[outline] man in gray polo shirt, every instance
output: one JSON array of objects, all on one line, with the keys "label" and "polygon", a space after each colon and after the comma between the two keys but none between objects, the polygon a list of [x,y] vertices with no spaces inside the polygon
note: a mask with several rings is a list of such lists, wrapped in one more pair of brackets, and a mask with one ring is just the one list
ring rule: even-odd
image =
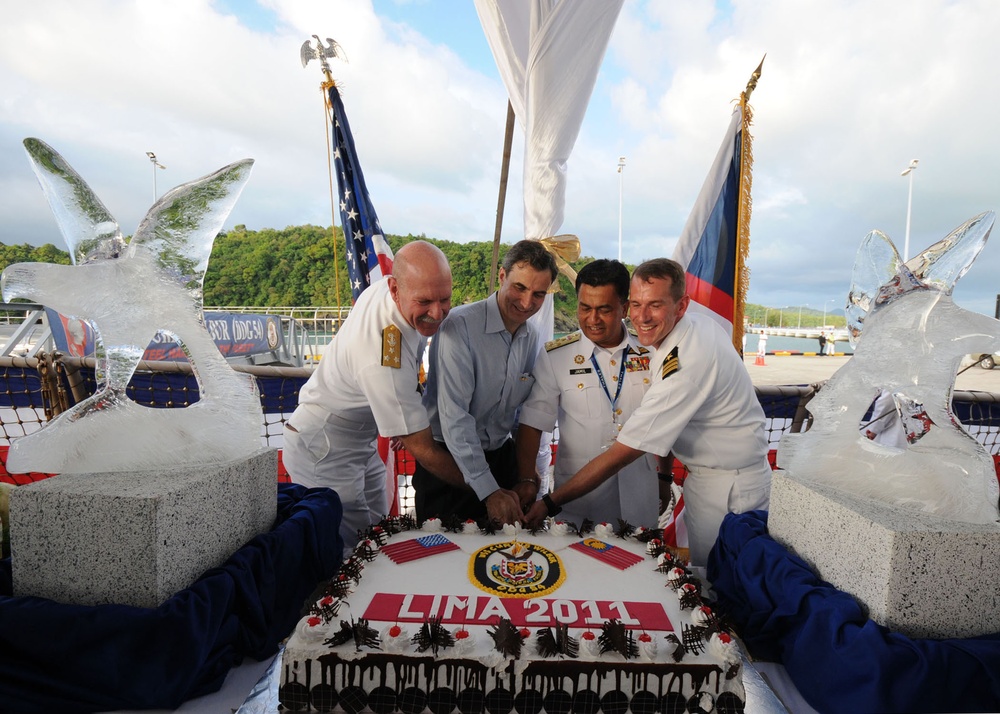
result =
[{"label": "man in gray polo shirt", "polygon": [[529,395],[534,384],[533,369],[540,344],[538,333],[527,321],[540,309],[548,291],[558,274],[555,260],[539,241],[522,240],[509,249],[499,273],[500,289],[484,300],[454,308],[431,343],[424,399],[435,440],[442,442],[451,453],[471,490],[457,488],[433,476],[419,460],[413,479],[417,520],[433,517],[477,520],[486,517],[505,523],[523,520],[523,507],[532,504],[537,494],[537,478],[519,480],[514,445],[510,435],[520,406]]}]

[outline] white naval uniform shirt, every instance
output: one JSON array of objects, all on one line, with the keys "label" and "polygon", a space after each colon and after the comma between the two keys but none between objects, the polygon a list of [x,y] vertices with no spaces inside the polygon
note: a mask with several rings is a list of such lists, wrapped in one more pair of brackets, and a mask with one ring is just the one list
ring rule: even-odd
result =
[{"label": "white naval uniform shirt", "polygon": [[[611,401],[601,385],[590,356],[595,356],[611,397],[615,396],[623,358],[626,366],[621,390],[615,405],[614,423],[619,427],[625,423],[651,384],[650,359],[652,353],[626,331],[622,343],[611,349],[600,348],[578,331],[560,339],[551,341],[536,361],[535,373],[536,381],[530,396],[521,409],[520,422],[546,432],[559,425],[559,441],[554,473],[556,487],[567,481],[581,468],[606,448],[613,420]],[[644,455],[590,493],[566,504],[560,518],[580,524],[584,518],[616,524],[620,517],[635,526],[655,527],[658,515],[658,486],[654,457]]]},{"label": "white naval uniform shirt", "polygon": [[[703,566],[718,533],[718,527],[726,512],[739,512],[767,506],[770,480],[764,415],[741,357],[735,350],[729,337],[711,317],[688,312],[677,323],[651,357],[652,385],[618,436],[621,443],[635,449],[664,456],[671,451],[691,471],[684,487],[692,562]],[[712,515],[700,524],[692,522],[700,516],[702,505],[710,505]],[[709,489],[701,490],[709,482],[718,484]],[[712,500],[710,504],[699,503],[703,499]]]},{"label": "white naval uniform shirt", "polygon": [[386,512],[385,469],[377,453],[376,438],[379,433],[387,437],[412,434],[430,426],[418,389],[418,363],[427,340],[405,321],[389,292],[385,278],[364,290],[334,339],[326,346],[320,363],[300,391],[297,408],[285,426],[283,460],[293,481],[311,487],[330,487],[338,493],[344,506],[344,521],[340,530],[347,548],[357,542],[357,529],[379,521]]}]

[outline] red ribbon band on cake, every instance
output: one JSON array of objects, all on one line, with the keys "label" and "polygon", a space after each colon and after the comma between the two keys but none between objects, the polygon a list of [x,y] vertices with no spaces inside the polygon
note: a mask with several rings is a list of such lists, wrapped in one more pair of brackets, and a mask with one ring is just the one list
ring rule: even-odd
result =
[{"label": "red ribbon band on cake", "polygon": [[617,619],[630,629],[657,631],[674,631],[661,603],[649,602],[578,600],[553,598],[520,599],[483,596],[419,595],[390,593],[377,593],[362,616],[370,621],[394,622],[423,622],[432,617],[440,617],[442,624],[480,625],[484,626],[497,624],[501,617],[509,619],[516,627],[549,627],[560,623],[579,628],[599,628],[608,620]]}]

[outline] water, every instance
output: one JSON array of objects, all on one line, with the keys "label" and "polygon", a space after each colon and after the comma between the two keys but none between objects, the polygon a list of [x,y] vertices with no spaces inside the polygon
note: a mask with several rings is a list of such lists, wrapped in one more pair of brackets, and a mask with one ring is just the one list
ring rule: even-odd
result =
[{"label": "water", "polygon": [[[819,341],[815,338],[804,338],[769,335],[766,347],[768,353],[785,351],[805,353],[819,351]],[[745,353],[754,354],[757,350],[759,334],[747,334]],[[835,342],[834,348],[837,353],[853,354],[853,349],[847,340]]]}]

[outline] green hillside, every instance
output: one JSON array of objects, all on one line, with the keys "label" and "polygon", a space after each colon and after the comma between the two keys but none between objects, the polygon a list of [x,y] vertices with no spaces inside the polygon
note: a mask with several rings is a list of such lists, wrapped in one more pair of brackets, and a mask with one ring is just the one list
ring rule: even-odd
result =
[{"label": "green hillside", "polygon": [[[340,228],[336,230],[338,255],[334,261],[334,239],[331,229],[311,225],[291,226],[281,230],[273,229],[250,230],[240,224],[230,231],[220,233],[215,242],[204,284],[204,304],[218,306],[280,307],[301,306],[349,306],[351,302],[346,262]],[[406,236],[390,235],[386,237],[393,252],[414,238],[426,240],[440,247],[449,259],[453,276],[453,305],[480,300],[487,295],[493,242],[456,243],[411,234]],[[69,264],[69,254],[50,244],[42,246],[0,244],[0,269],[14,262],[45,262]],[[555,332],[576,330],[576,299],[572,284],[560,275],[560,290],[555,297],[554,312]],[[798,308],[771,308],[748,304],[745,312],[750,323],[761,324],[766,314],[768,326],[778,326],[781,316],[786,327],[799,320]],[[823,313],[803,307],[800,321],[803,327],[821,325]],[[845,320],[842,316],[827,315],[827,324],[842,326]],[[594,258],[585,256],[572,265],[578,270]],[[501,245],[501,259],[509,245]]]}]

